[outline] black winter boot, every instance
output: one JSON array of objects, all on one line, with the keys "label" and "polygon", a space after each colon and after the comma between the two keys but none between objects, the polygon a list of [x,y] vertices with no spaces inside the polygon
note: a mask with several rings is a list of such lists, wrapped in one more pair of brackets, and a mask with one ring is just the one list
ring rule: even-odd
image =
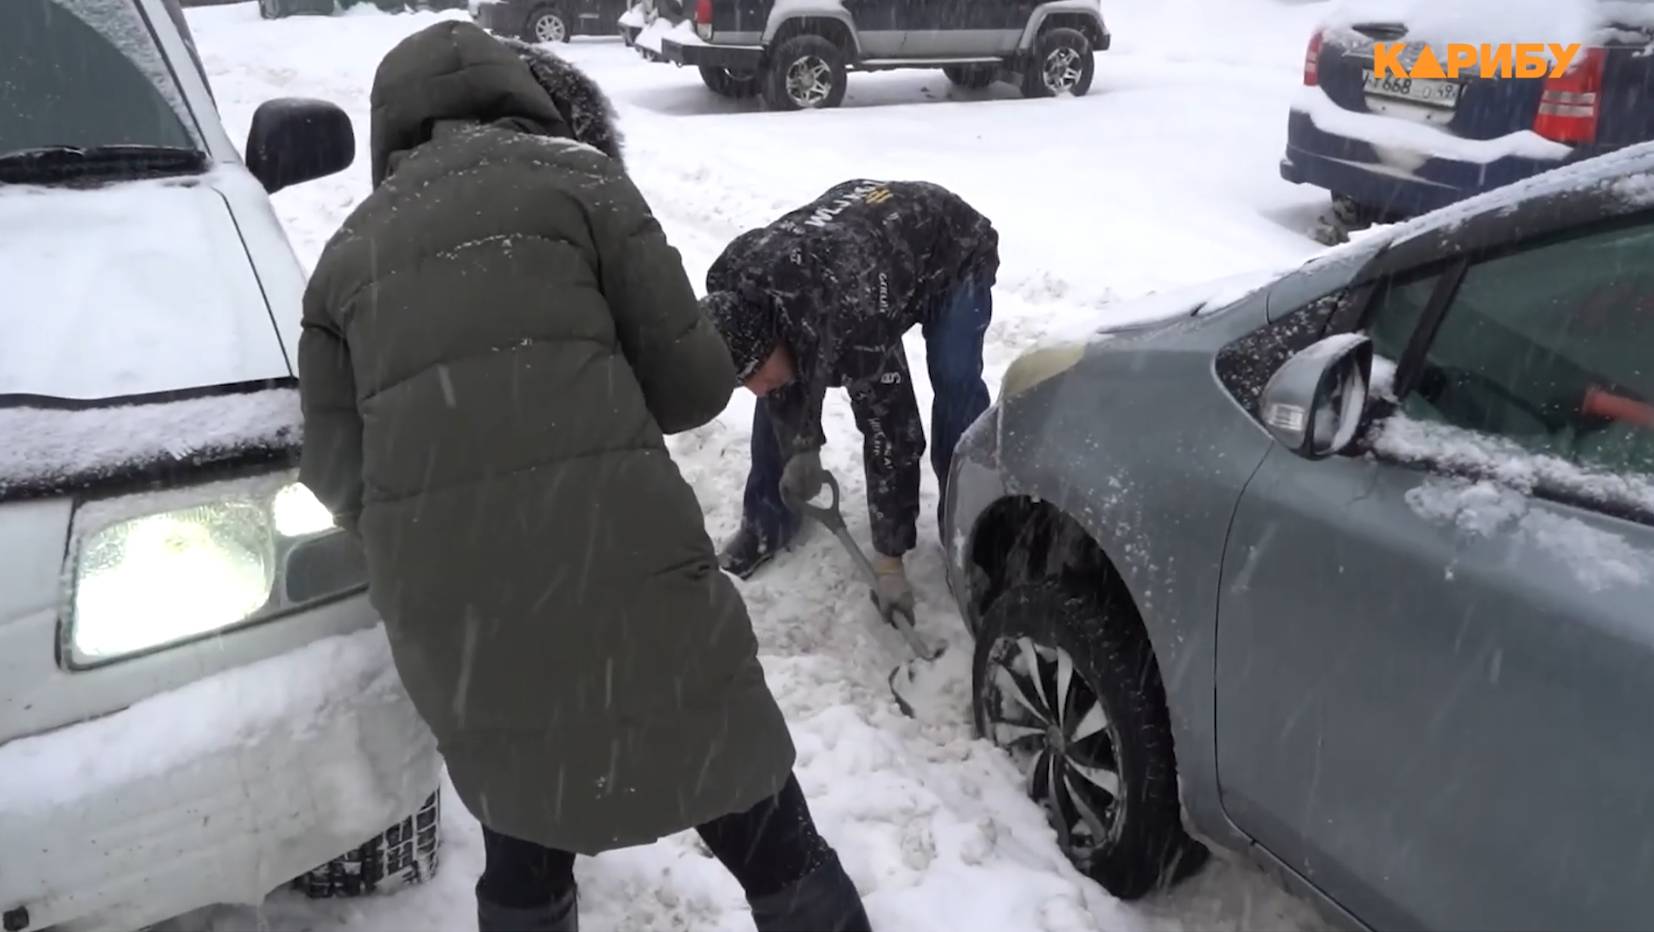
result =
[{"label": "black winter boot", "polygon": [[529,908],[517,908],[502,906],[478,897],[478,932],[579,932],[577,891],[571,890],[566,896],[546,906]]},{"label": "black winter boot", "polygon": [[871,932],[870,924],[857,890],[834,853],[831,859],[803,878],[777,892],[749,900],[754,923],[758,932]]},{"label": "black winter boot", "polygon": [[722,569],[743,580],[751,577],[762,567],[769,562],[783,549],[783,545],[770,539],[751,527],[744,525],[725,544],[719,555],[719,562]]}]

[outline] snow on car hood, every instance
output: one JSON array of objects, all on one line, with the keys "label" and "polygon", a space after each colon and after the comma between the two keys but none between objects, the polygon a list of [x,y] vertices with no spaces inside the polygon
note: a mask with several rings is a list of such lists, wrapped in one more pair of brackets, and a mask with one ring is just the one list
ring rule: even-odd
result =
[{"label": "snow on car hood", "polygon": [[1195,317],[1230,305],[1276,280],[1287,268],[1258,268],[1219,278],[1152,292],[1142,296],[1107,304],[1093,315],[1075,315],[1053,326],[1034,348],[1092,341],[1115,334],[1146,329],[1175,320]]},{"label": "snow on car hood", "polygon": [[0,368],[0,395],[21,394],[80,400],[105,399],[291,376],[290,368],[262,290],[229,207],[208,177],[131,182],[80,190],[26,186],[0,186]]}]

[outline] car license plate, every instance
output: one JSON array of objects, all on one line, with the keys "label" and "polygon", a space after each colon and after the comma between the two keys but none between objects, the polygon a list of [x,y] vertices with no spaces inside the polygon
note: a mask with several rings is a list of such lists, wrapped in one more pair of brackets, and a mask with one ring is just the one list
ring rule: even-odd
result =
[{"label": "car license plate", "polygon": [[1363,69],[1364,93],[1371,95],[1406,101],[1422,105],[1455,110],[1464,87],[1459,83],[1449,80],[1399,77],[1391,75],[1379,78],[1372,69]]}]

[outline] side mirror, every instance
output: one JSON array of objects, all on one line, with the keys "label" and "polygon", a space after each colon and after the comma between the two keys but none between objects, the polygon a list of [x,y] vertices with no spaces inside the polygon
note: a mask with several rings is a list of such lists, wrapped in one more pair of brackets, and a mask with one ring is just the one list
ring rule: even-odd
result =
[{"label": "side mirror", "polygon": [[1344,453],[1354,440],[1366,409],[1373,362],[1372,340],[1362,334],[1342,334],[1326,338],[1291,357],[1272,377],[1261,395],[1260,408],[1266,428],[1276,440],[1295,453],[1311,460]]},{"label": "side mirror", "polygon": [[268,193],[338,172],[350,166],[355,158],[355,137],[350,119],[342,109],[326,101],[297,98],[279,98],[263,102],[254,114],[245,151],[245,162],[250,172],[261,182]]}]

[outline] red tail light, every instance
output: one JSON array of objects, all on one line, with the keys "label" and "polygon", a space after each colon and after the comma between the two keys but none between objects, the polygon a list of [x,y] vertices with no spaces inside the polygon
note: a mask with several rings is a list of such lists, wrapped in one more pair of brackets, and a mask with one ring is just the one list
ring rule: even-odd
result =
[{"label": "red tail light", "polygon": [[1305,57],[1303,75],[1303,85],[1313,87],[1319,85],[1319,60],[1322,52],[1324,40],[1324,33],[1318,30],[1311,38]]},{"label": "red tail light", "polygon": [[695,12],[695,21],[698,26],[707,26],[711,25],[713,17],[712,6],[712,0],[697,0]]},{"label": "red tail light", "polygon": [[1589,47],[1582,52],[1582,57],[1561,77],[1547,78],[1533,129],[1538,134],[1555,141],[1572,144],[1594,142],[1597,138],[1603,80],[1606,62],[1606,49]]}]

